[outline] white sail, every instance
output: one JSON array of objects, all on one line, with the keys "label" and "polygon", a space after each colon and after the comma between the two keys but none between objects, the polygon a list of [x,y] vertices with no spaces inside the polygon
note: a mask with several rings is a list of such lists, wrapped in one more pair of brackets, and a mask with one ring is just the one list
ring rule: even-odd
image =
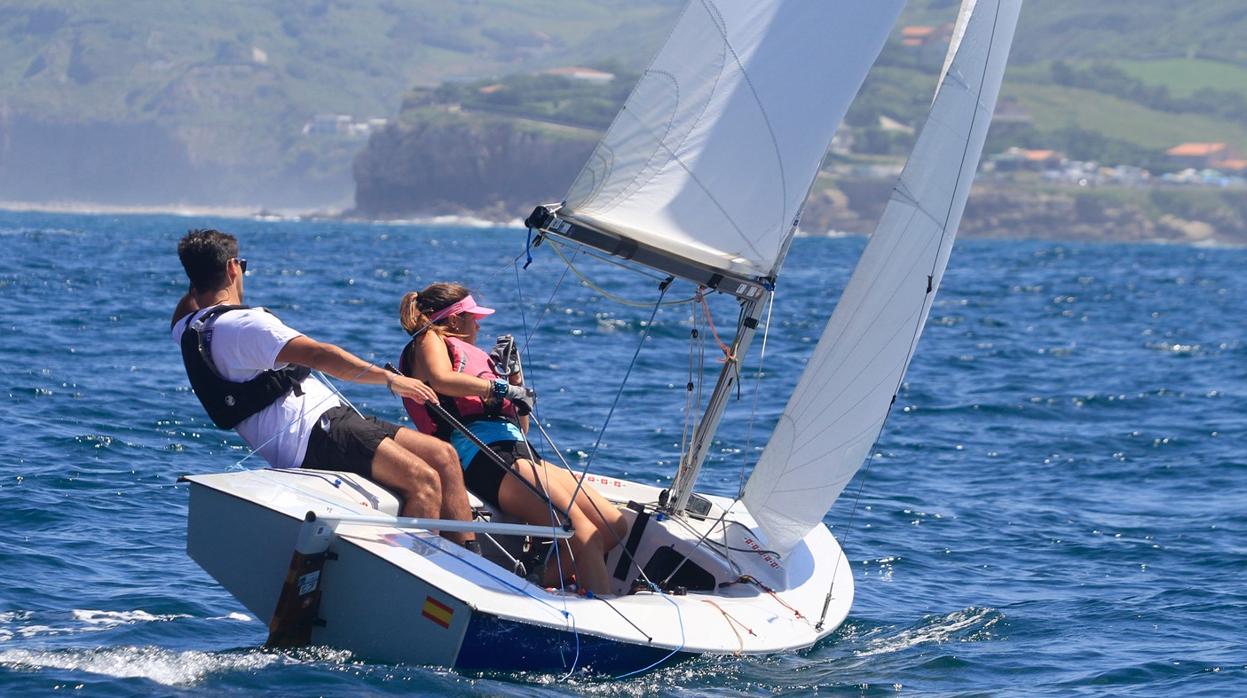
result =
[{"label": "white sail", "polygon": [[877,438],[908,365],[943,274],[986,137],[1022,0],[978,0],[942,81],[932,108],[891,198],[742,496],[748,509],[761,524],[769,548],[784,554],[821,520],[862,463]]},{"label": "white sail", "polygon": [[558,215],[715,270],[756,277],[771,276],[780,262],[801,207],[833,135],[878,54],[904,0],[835,1],[827,0],[691,0],[670,35],[572,186]]},{"label": "white sail", "polygon": [[956,20],[950,37],[950,41],[940,73],[940,78],[937,82],[936,90],[933,96],[933,101],[938,96],[939,88],[943,83],[945,77],[958,50],[966,29],[969,19],[975,8],[978,0],[962,0]]}]

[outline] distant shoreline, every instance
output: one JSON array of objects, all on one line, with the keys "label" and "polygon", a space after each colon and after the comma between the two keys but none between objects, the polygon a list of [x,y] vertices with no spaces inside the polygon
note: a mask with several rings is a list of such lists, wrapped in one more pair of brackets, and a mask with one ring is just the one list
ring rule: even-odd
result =
[{"label": "distant shoreline", "polygon": [[0,210],[19,212],[36,212],[105,215],[112,214],[135,215],[170,215],[190,217],[203,216],[230,218],[248,218],[258,216],[256,207],[235,207],[174,204],[154,205],[119,205],[88,202],[60,201],[43,202],[11,201],[0,200]]},{"label": "distant shoreline", "polygon": [[[505,221],[493,220],[469,214],[448,214],[387,218],[371,218],[349,215],[343,210],[308,209],[304,210],[294,209],[279,210],[251,207],[171,204],[163,205],[120,205],[85,202],[36,202],[0,200],[0,211],[24,213],[29,212],[84,215],[164,215],[191,218],[218,218],[257,221],[289,222],[308,221],[343,221],[384,226],[441,226],[484,229],[498,228],[523,229],[523,221],[518,217]],[[1101,244],[1154,244],[1233,249],[1247,247],[1247,243],[1234,240],[1210,239],[1183,239],[1167,237],[1116,237],[1086,238],[1058,235],[1006,234],[976,230],[962,230],[958,236],[964,239],[987,240],[1029,240],[1060,243],[1079,242]],[[868,236],[869,232],[832,227],[825,230],[798,230],[797,237],[837,237]]]},{"label": "distant shoreline", "polygon": [[322,209],[274,209],[250,206],[221,206],[177,204],[153,205],[121,205],[86,202],[36,202],[0,200],[0,211],[76,214],[85,215],[167,215],[191,218],[200,217],[252,220],[294,221],[303,220],[338,220],[385,225],[442,225],[474,228],[523,227],[519,217],[506,221],[497,221],[466,214],[417,216],[408,218],[371,218],[348,215],[344,210]]}]

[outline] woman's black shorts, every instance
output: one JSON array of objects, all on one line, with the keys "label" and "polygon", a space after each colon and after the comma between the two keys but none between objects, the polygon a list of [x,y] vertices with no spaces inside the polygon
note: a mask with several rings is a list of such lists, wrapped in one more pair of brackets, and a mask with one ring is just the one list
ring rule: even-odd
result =
[{"label": "woman's black shorts", "polygon": [[[464,474],[466,488],[494,508],[500,510],[499,499],[500,486],[507,472],[483,452],[479,452],[470,462]],[[489,442],[489,447],[498,454],[507,465],[513,468],[515,462],[520,459],[527,459],[538,463],[538,459],[527,442],[513,440]]]},{"label": "woman's black shorts", "polygon": [[351,407],[343,405],[332,408],[323,413],[311,432],[302,468],[349,471],[371,479],[373,457],[381,442],[387,438],[394,438],[401,427],[370,416],[364,418]]}]

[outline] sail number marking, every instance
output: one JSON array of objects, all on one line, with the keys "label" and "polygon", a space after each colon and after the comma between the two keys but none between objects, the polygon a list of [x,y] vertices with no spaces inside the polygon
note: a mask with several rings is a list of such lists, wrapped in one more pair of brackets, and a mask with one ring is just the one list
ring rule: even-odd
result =
[{"label": "sail number marking", "polygon": [[759,554],[762,560],[767,563],[771,567],[778,570],[780,567],[779,563],[768,553],[763,550],[751,537],[746,537],[743,542]]},{"label": "sail number marking", "polygon": [[622,488],[623,486],[622,482],[616,479],[614,480],[608,478],[591,475],[586,475],[586,480],[589,482],[594,482],[606,486],[612,486],[618,488]]}]

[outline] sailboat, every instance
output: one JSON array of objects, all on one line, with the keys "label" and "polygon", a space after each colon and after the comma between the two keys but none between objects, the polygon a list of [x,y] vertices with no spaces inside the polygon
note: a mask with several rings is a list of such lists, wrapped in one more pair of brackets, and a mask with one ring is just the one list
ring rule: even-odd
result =
[{"label": "sailboat", "polygon": [[[615,595],[599,597],[538,586],[521,576],[524,550],[568,533],[558,528],[518,524],[493,511],[485,521],[451,523],[400,518],[395,496],[358,476],[328,471],[258,470],[189,476],[188,552],[258,618],[269,620],[270,644],[328,644],[372,660],[438,665],[464,670],[592,671],[623,676],[701,654],[766,654],[808,648],[835,630],[849,614],[854,592],[850,564],[823,519],[876,442],[903,379],[943,275],[990,123],[1022,0],[964,0],[928,116],[885,210],[741,495],[733,498],[693,490],[717,426],[736,389],[742,363],[772,298],[782,287],[781,269],[827,146],[890,32],[903,1],[837,2],[692,0],[561,203],[538,207],[528,219],[530,234],[558,249],[585,250],[735,299],[741,310],[724,365],[667,489],[593,473],[582,474],[626,515],[629,533],[608,557]],[[486,543],[481,556],[451,544],[433,532],[456,526],[476,531]]]}]

